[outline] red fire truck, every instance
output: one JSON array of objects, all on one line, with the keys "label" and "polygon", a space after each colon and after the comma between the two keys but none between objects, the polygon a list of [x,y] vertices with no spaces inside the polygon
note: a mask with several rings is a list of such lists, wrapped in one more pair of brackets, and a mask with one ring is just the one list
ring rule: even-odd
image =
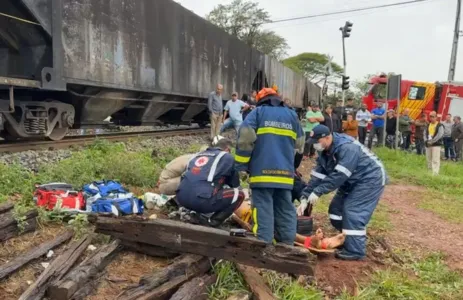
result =
[{"label": "red fire truck", "polygon": [[[449,113],[454,116],[457,115],[463,118],[463,82],[438,82],[432,83],[406,80],[402,80],[400,97],[399,114],[407,107],[410,111],[410,117],[414,119],[418,118],[422,112],[429,114],[429,112],[434,111],[443,116]],[[365,103],[370,111],[375,107],[374,102],[379,101],[385,101],[388,79],[386,75],[372,77],[369,81],[369,90],[363,98],[363,103]],[[388,109],[396,109],[397,105],[397,99],[388,100]]]}]

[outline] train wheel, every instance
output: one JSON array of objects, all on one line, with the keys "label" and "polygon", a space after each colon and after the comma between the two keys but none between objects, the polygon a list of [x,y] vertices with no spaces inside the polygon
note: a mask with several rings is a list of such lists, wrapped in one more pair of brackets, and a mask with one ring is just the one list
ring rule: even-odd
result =
[{"label": "train wheel", "polygon": [[63,127],[59,128],[57,123],[57,125],[53,130],[48,137],[50,140],[57,141],[63,139],[66,135],[68,133],[69,129],[68,127]]}]

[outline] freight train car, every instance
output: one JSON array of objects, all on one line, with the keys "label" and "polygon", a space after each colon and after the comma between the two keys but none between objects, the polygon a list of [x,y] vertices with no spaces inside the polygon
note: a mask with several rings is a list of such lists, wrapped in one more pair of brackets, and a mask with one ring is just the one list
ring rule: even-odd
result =
[{"label": "freight train car", "polygon": [[56,140],[62,139],[70,128],[94,127],[101,126],[107,117],[111,116],[113,122],[120,125],[181,124],[196,123],[205,124],[209,121],[206,106],[208,94],[215,89],[217,83],[224,84],[224,99],[228,99],[232,91],[247,93],[251,90],[276,84],[283,96],[291,99],[294,106],[300,109],[306,106],[309,101],[319,101],[321,92],[319,87],[287,68],[277,61],[253,49],[209,22],[170,0],[3,0],[0,4],[0,124],[2,137],[9,139],[46,137]]}]

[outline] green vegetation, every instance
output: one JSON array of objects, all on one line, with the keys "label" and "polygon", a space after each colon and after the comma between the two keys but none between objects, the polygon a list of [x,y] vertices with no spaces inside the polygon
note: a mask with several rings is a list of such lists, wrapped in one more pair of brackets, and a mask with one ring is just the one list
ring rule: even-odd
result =
[{"label": "green vegetation", "polygon": [[385,148],[379,148],[374,151],[384,163],[389,176],[393,178],[393,182],[399,182],[403,184],[415,184],[420,186],[424,186],[437,191],[441,191],[448,195],[456,196],[460,196],[463,191],[463,179],[462,164],[450,163],[445,162],[441,163],[440,173],[439,176],[433,176],[427,168],[426,158],[423,156],[419,156],[414,153],[408,153],[401,151],[395,151]]},{"label": "green vegetation", "polygon": [[443,261],[443,257],[438,254],[432,254],[424,259],[416,261],[411,260],[406,265],[399,269],[395,270],[389,269],[376,271],[373,275],[369,284],[361,288],[357,296],[352,296],[344,294],[340,297],[344,300],[357,299],[363,300],[396,299],[418,299],[422,300],[441,299],[462,299],[463,279],[457,272],[449,270]]},{"label": "green vegetation", "polygon": [[443,218],[452,222],[463,223],[463,217],[459,212],[463,210],[463,199],[461,196],[463,193],[463,178],[462,165],[451,162],[442,162],[439,176],[432,176],[431,172],[427,169],[427,164],[424,156],[419,156],[413,153],[405,153],[402,151],[395,151],[385,148],[380,148],[374,151],[381,159],[384,163],[392,183],[400,183],[404,185],[408,185],[412,184],[424,187],[423,192],[418,194],[420,207],[434,212]]},{"label": "green vegetation", "polygon": [[[22,228],[25,224],[22,215],[35,205],[32,200],[35,183],[60,182],[67,182],[78,188],[95,180],[106,179],[112,179],[120,181],[124,185],[140,188],[152,188],[156,185],[159,174],[165,164],[185,151],[195,152],[199,149],[199,145],[194,145],[186,149],[182,149],[170,147],[162,147],[157,149],[158,157],[154,159],[151,156],[151,149],[134,152],[127,151],[125,145],[121,143],[112,143],[102,140],[98,140],[86,149],[73,152],[72,156],[57,163],[42,166],[39,172],[35,174],[22,167],[18,163],[10,165],[0,164],[0,204],[13,196],[15,199],[15,216]],[[64,215],[57,210],[47,211],[39,209],[41,222],[63,222]],[[86,215],[76,215],[67,223],[74,228],[78,234],[84,233],[87,224]]]}]

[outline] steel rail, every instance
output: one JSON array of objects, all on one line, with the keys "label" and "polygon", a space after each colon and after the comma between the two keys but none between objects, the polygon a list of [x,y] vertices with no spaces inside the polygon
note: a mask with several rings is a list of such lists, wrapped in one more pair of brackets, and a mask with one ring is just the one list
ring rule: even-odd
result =
[{"label": "steel rail", "polygon": [[5,142],[7,141],[0,142],[0,153],[9,152],[13,153],[31,150],[50,150],[61,149],[76,146],[87,146],[92,144],[95,140],[100,139],[108,140],[113,142],[122,141],[139,138],[160,138],[177,136],[201,135],[210,133],[210,129],[201,129],[195,128],[193,129],[159,130],[155,131],[134,132],[101,134],[97,135],[73,136],[68,136],[63,139],[58,141],[40,140],[29,140],[10,142]]}]

